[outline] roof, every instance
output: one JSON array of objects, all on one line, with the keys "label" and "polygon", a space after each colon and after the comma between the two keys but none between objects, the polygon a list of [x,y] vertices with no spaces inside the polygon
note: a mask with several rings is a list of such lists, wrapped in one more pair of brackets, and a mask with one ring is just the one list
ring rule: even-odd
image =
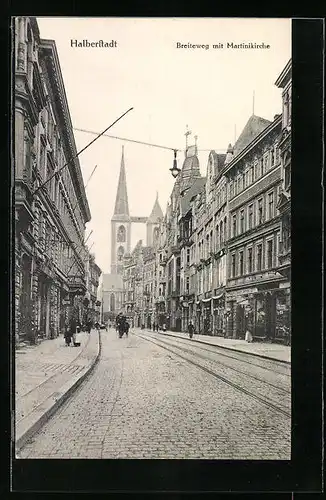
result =
[{"label": "roof", "polygon": [[182,173],[187,173],[196,170],[200,171],[199,170],[199,162],[198,157],[194,155],[195,156],[186,157],[182,166],[182,170],[181,168]]},{"label": "roof", "polygon": [[252,115],[247,122],[245,126],[237,140],[234,146],[234,157],[236,156],[256,137],[269,125],[271,124],[271,121],[257,116],[256,115]]},{"label": "roof", "polygon": [[195,179],[192,185],[191,186],[180,199],[180,203],[181,217],[182,217],[187,214],[190,208],[190,203],[193,197],[195,196],[203,190],[204,190],[206,182],[206,177],[201,177],[196,179]]},{"label": "roof", "polygon": [[155,253],[153,247],[151,246],[147,246],[143,247],[143,256],[144,260],[149,260],[154,257],[155,257]]},{"label": "roof", "polygon": [[114,211],[114,215],[120,215],[129,216],[129,210],[127,190],[126,179],[125,165],[124,158],[124,146],[122,146],[122,151],[120,171],[117,191]]},{"label": "roof", "polygon": [[279,88],[284,88],[285,85],[289,82],[292,77],[292,59],[290,59],[278,77],[275,83],[275,87],[276,86]]},{"label": "roof", "polygon": [[109,291],[113,289],[116,290],[122,290],[123,288],[123,279],[122,275],[109,273],[111,274],[102,274],[103,291]]},{"label": "roof", "polygon": [[147,218],[147,223],[152,223],[157,222],[161,219],[163,218],[163,213],[158,200],[158,192],[156,195],[156,199],[151,213],[148,219]]},{"label": "roof", "polygon": [[213,149],[210,153],[213,159],[213,165],[214,169],[213,171],[213,175],[217,175],[222,169],[224,167],[226,156],[226,154],[217,154]]}]

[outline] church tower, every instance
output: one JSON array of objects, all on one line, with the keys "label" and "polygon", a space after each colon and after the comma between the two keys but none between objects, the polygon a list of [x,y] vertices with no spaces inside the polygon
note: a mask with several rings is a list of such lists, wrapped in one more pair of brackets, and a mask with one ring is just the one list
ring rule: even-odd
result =
[{"label": "church tower", "polygon": [[146,235],[147,233],[146,242],[147,246],[153,246],[156,242],[159,236],[159,228],[160,222],[163,218],[163,213],[158,200],[158,193],[156,193],[156,199],[151,213],[149,217],[146,222]]},{"label": "church tower", "polygon": [[111,274],[118,274],[122,275],[123,271],[123,258],[125,254],[130,252],[131,238],[131,218],[129,212],[126,178],[124,154],[124,146],[122,146],[122,153],[120,171],[116,198],[115,203],[114,213],[111,219]]}]

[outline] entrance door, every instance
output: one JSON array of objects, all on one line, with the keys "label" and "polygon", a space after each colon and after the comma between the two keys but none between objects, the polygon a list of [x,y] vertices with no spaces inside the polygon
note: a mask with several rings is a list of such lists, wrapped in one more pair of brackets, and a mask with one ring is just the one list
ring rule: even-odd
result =
[{"label": "entrance door", "polygon": [[236,330],[237,338],[245,338],[245,310],[243,305],[238,305],[236,311]]},{"label": "entrance door", "polygon": [[267,339],[272,340],[275,338],[276,318],[276,298],[274,294],[267,294],[266,299],[266,335]]}]

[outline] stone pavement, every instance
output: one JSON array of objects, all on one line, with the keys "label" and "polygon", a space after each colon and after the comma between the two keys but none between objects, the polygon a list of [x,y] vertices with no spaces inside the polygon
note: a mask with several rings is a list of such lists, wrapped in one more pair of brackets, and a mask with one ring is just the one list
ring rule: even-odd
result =
[{"label": "stone pavement", "polygon": [[69,347],[65,345],[65,341],[62,335],[54,339],[45,340],[36,346],[25,346],[16,350],[15,355],[15,403],[16,451],[20,448],[32,434],[36,432],[81,382],[91,370],[98,359],[100,351],[100,338],[94,329],[90,335],[84,332],[77,334],[76,341],[81,343],[80,347]]},{"label": "stone pavement", "polygon": [[[21,451],[20,458],[81,459],[122,458],[133,459],[208,459],[289,460],[291,451],[291,419],[227,384],[223,380],[215,378],[176,355],[136,335],[132,331],[128,338],[118,339],[113,329],[102,333],[101,357],[91,375],[41,429],[29,440]],[[289,367],[285,365],[278,373],[247,362],[245,372],[241,376],[243,384],[252,392],[259,382],[256,377],[264,378],[264,391],[271,391],[281,402],[290,389]],[[234,358],[225,358],[217,349],[205,363],[214,363],[217,371],[225,370],[225,377],[239,381],[240,374],[226,366],[220,367],[220,361],[236,367]],[[192,349],[200,345],[193,342]]]},{"label": "stone pavement", "polygon": [[[238,339],[233,339],[215,336],[196,334],[196,332],[191,340],[232,350],[243,352],[261,357],[291,364],[291,347],[280,344],[274,343],[255,342],[249,343],[244,340]],[[169,331],[165,332],[159,331],[159,334],[189,339],[189,333],[184,333]],[[134,331],[141,332],[141,328],[134,328]],[[146,331],[152,331],[151,329]]]}]

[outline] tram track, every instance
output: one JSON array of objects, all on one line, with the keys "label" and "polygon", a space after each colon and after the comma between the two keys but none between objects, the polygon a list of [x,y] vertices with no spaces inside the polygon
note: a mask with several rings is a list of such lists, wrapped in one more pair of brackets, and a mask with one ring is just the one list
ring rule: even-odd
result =
[{"label": "tram track", "polygon": [[[260,369],[266,370],[286,377],[290,377],[290,375],[276,371],[256,363],[253,363],[247,359],[242,359],[239,357],[231,356],[222,352],[212,349],[208,349],[199,345],[196,343],[190,344],[188,340],[186,339],[169,338],[168,340],[172,346],[175,343],[185,346],[190,346],[196,349],[210,353],[212,355],[216,355],[225,357],[233,360],[234,361],[244,363],[251,366],[257,367]],[[196,353],[196,357],[197,356],[203,359],[218,363],[220,365],[226,367],[226,368],[257,381],[266,384],[275,389],[287,394],[289,391],[288,389],[272,383],[268,381],[256,376],[251,374],[246,371],[238,369],[220,361],[213,360],[206,357],[201,354]],[[184,347],[183,351],[193,354],[193,351]],[[167,341],[165,337],[162,341]],[[245,356],[245,353],[240,353]]]},{"label": "tram track", "polygon": [[[218,361],[211,360],[204,356],[187,349],[184,345],[182,347],[175,345],[171,340],[154,338],[149,335],[144,335],[137,333],[133,334],[164,349],[181,358],[212,376],[216,379],[221,381],[242,393],[263,404],[273,410],[284,415],[289,418],[291,418],[291,409],[290,404],[286,405],[277,404],[272,400],[267,398],[256,392],[250,391],[238,383],[218,373],[216,369],[212,369],[194,359],[189,358],[189,355],[195,358],[199,358],[207,363],[220,364]],[[274,386],[269,388],[271,390],[278,391],[283,394],[276,395],[278,399],[284,399],[286,392],[290,397],[290,392],[266,381],[255,377],[261,384],[267,384],[267,386]],[[246,373],[239,370],[238,371],[242,376],[251,377],[251,382],[252,384],[253,377]],[[233,367],[223,364],[223,367],[232,371]]]},{"label": "tram track", "polygon": [[[252,360],[249,361],[250,353],[239,351],[236,353],[226,353],[225,348],[217,345],[212,345],[204,347],[202,343],[196,342],[195,344],[197,349],[214,354],[217,354],[226,358],[252,366],[289,378],[291,378],[291,374],[287,372],[289,372],[289,368],[282,363],[275,360],[269,360],[268,363],[278,364],[278,368],[282,367],[283,371],[279,371],[266,365],[266,359],[264,359],[262,363],[252,362]],[[173,341],[184,345],[190,341],[186,338],[184,338],[169,336],[169,340],[173,340]],[[164,339],[167,339],[166,334],[163,334]]]}]

